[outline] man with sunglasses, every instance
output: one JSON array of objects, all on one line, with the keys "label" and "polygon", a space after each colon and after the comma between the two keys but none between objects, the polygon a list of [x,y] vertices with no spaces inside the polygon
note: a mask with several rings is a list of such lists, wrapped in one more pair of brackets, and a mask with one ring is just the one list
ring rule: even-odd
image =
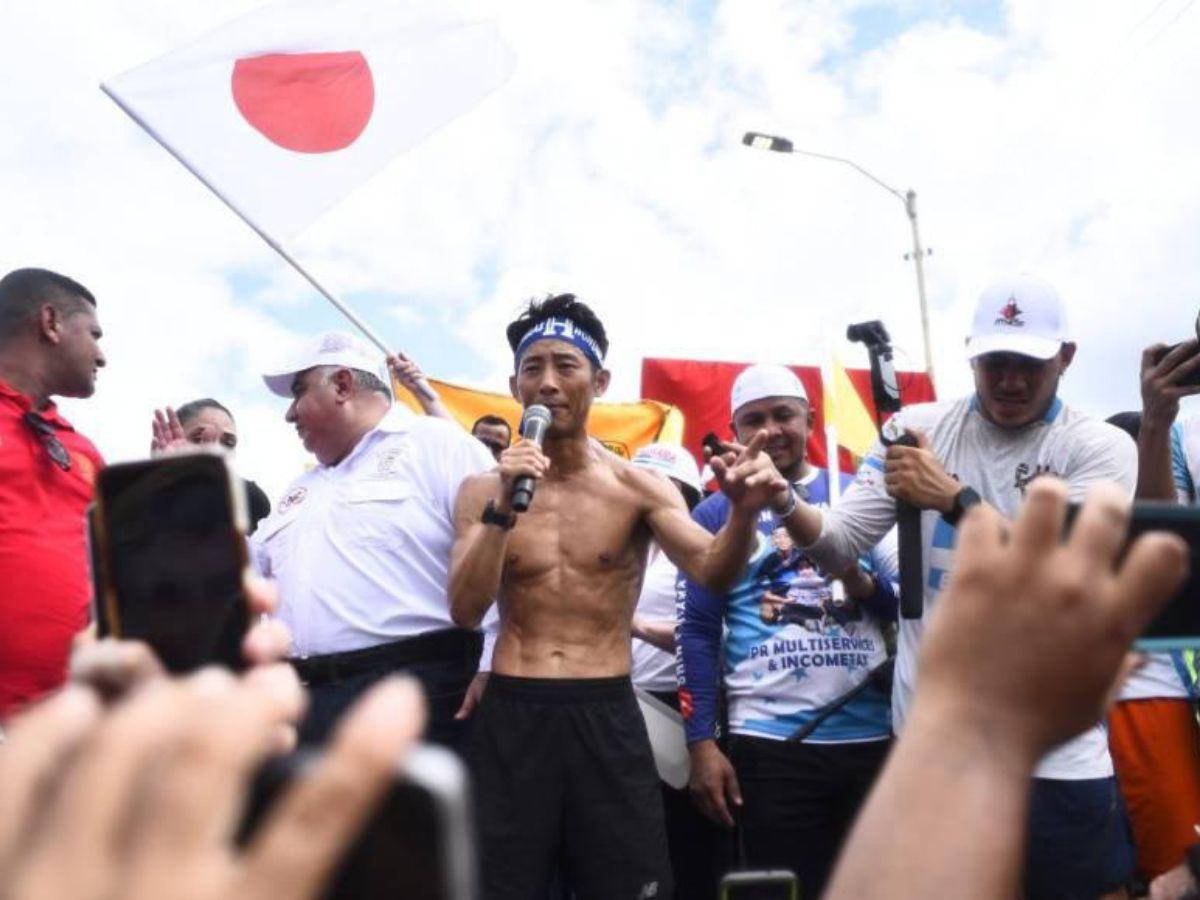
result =
[{"label": "man with sunglasses", "polygon": [[0,278],[0,585],[0,723],[22,706],[59,686],[65,679],[68,652],[73,635],[86,626],[90,596],[85,535],[85,509],[92,499],[94,477],[104,462],[93,444],[58,413],[51,396],[88,398],[94,392],[96,373],[106,362],[98,344],[102,333],[96,317],[96,300],[86,288],[71,279],[46,269],[18,269]]}]

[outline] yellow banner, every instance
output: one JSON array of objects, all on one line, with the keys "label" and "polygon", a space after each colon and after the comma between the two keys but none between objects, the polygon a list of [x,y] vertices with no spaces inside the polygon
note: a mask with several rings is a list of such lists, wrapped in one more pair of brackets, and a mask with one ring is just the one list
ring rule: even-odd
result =
[{"label": "yellow banner", "polygon": [[[610,450],[627,459],[643,446],[655,442],[682,444],[684,417],[677,407],[651,400],[629,403],[593,403],[587,430]],[[500,416],[508,422],[514,435],[518,434],[522,407],[508,395],[480,391],[440,381],[429,379],[444,405],[462,426],[469,430],[480,417],[490,414]],[[398,400],[417,413],[423,412],[420,404],[406,389],[393,379],[393,389]]]},{"label": "yellow banner", "polygon": [[870,414],[840,361],[835,354],[832,364],[832,392],[827,386],[825,394],[825,419],[835,427],[839,445],[849,450],[857,457],[863,457],[879,436]]}]

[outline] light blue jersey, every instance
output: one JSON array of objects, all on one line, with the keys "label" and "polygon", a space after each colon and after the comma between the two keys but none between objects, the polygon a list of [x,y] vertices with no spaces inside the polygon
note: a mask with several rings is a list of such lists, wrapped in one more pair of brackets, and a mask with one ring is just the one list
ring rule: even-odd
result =
[{"label": "light blue jersey", "polygon": [[[724,682],[731,732],[784,740],[865,679],[868,672],[887,658],[879,619],[896,617],[894,536],[870,555],[865,567],[874,569],[880,587],[872,598],[858,602],[845,598],[837,584],[795,547],[769,510],[760,517],[758,543],[741,578],[727,596],[716,595],[685,579],[679,629],[680,691],[690,742],[715,736],[720,681]],[[873,684],[819,725],[807,740],[818,744],[880,740],[891,736],[890,697]],[[729,499],[719,494],[706,499],[694,512],[695,520],[715,534],[728,517]],[[828,506],[828,472],[815,469],[801,485],[812,504]]]}]

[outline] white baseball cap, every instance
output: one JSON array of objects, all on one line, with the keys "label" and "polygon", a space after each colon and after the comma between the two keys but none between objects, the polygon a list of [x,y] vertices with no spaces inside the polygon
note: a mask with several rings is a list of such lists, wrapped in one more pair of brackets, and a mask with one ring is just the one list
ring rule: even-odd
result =
[{"label": "white baseball cap", "polygon": [[698,465],[690,452],[681,446],[663,443],[655,443],[644,446],[636,451],[632,459],[632,464],[637,467],[655,471],[664,476],[675,479],[699,493],[703,492]]},{"label": "white baseball cap", "polygon": [[732,386],[730,402],[731,413],[736,414],[737,410],[748,403],[770,397],[785,397],[808,401],[805,389],[800,379],[793,371],[782,365],[768,364],[757,364],[744,369],[737,377]]},{"label": "white baseball cap", "polygon": [[971,333],[967,341],[967,352],[970,359],[992,352],[1008,352],[1044,360],[1055,356],[1068,337],[1065,312],[1058,294],[1049,283],[1032,275],[1023,274],[996,281],[983,291],[977,303]]},{"label": "white baseball cap", "polygon": [[371,345],[348,333],[336,331],[328,331],[317,336],[304,344],[300,350],[292,356],[287,368],[261,376],[267,386],[275,395],[292,398],[292,387],[296,374],[318,366],[335,366],[367,372],[377,376],[391,391],[391,382],[380,352]]}]

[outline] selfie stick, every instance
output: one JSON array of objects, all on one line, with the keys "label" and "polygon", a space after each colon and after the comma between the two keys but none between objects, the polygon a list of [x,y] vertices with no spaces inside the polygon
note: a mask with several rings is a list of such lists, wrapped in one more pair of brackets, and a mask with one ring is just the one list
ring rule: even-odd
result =
[{"label": "selfie stick", "polygon": [[[883,422],[884,414],[897,412],[902,405],[889,334],[881,321],[874,320],[851,325],[847,329],[847,339],[852,342],[863,343],[869,354],[872,392],[881,439],[884,445],[917,446],[917,439],[910,433],[890,434]],[[919,509],[904,501],[896,500],[897,516],[900,593],[900,613],[904,619],[920,619],[923,611],[923,588],[921,518]]]}]

